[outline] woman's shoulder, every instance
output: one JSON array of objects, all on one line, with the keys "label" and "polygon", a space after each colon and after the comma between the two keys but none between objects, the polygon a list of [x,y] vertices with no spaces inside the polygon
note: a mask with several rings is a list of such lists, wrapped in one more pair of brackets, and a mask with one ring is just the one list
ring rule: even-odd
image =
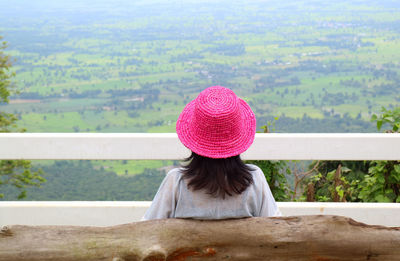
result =
[{"label": "woman's shoulder", "polygon": [[165,176],[160,186],[161,187],[164,189],[168,189],[171,190],[175,188],[179,183],[181,179],[181,172],[179,168],[175,168],[168,171],[168,172]]},{"label": "woman's shoulder", "polygon": [[251,174],[252,172],[253,178],[259,179],[260,178],[265,178],[264,174],[260,167],[256,166],[258,165],[250,164],[246,164],[249,168],[250,166],[251,172],[250,170]]},{"label": "woman's shoulder", "polygon": [[168,171],[166,175],[166,178],[170,179],[174,179],[177,180],[181,179],[182,175],[182,168],[177,168],[179,167],[175,168],[174,168]]},{"label": "woman's shoulder", "polygon": [[262,173],[262,172],[261,168],[256,165],[252,164],[246,164],[246,166],[248,166],[251,170],[252,173]]}]

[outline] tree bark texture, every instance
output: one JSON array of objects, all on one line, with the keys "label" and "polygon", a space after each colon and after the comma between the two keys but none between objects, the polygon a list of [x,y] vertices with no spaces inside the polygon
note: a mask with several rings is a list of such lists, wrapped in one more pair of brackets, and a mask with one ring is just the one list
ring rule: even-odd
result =
[{"label": "tree bark texture", "polygon": [[251,218],[211,221],[176,219],[155,220],[108,227],[50,226],[23,226],[19,225],[4,227],[0,233],[0,261],[26,260],[35,261],[98,260],[121,261],[132,261],[143,260],[147,261],[222,260],[305,260],[309,261],[370,260],[400,260],[400,227],[373,226],[360,223],[346,217],[317,215],[268,218]]}]

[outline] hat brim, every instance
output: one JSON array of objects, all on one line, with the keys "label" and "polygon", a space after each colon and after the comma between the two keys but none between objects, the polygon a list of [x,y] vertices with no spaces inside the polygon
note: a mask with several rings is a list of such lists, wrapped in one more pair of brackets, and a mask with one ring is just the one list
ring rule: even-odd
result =
[{"label": "hat brim", "polygon": [[212,143],[206,140],[202,137],[197,137],[192,123],[195,107],[195,99],[188,104],[187,104],[179,116],[176,125],[176,130],[179,138],[183,145],[197,154],[205,157],[214,158],[226,158],[238,155],[244,152],[250,147],[254,140],[256,129],[256,119],[254,114],[249,105],[243,100],[239,98],[239,108],[241,113],[242,129],[238,132],[239,134],[232,137],[228,137]]}]

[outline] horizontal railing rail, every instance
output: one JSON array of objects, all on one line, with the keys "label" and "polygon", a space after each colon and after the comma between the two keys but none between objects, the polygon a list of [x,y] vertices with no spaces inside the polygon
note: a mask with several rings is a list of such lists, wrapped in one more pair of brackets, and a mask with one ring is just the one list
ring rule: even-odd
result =
[{"label": "horizontal railing rail", "polygon": [[[152,159],[156,160],[181,159],[188,156],[189,152],[179,141],[176,133],[61,133],[0,133],[0,159],[72,159],[76,160],[107,159],[113,160],[124,159]],[[381,133],[373,134],[349,133],[315,134],[311,133],[303,134],[285,134],[277,133],[271,134],[257,133],[253,145],[243,155],[243,159],[266,160],[400,160],[400,133]]]}]

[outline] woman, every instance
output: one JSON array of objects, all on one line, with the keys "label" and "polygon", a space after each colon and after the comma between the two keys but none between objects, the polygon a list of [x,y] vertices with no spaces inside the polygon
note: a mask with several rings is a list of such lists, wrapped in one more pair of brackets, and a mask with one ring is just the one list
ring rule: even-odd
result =
[{"label": "woman", "polygon": [[195,100],[186,105],[178,119],[176,128],[179,139],[184,145],[192,151],[191,156],[185,160],[186,164],[181,168],[175,168],[168,173],[162,183],[151,205],[142,220],[170,218],[219,219],[266,216],[281,216],[262,170],[254,165],[244,164],[240,158],[240,154],[247,150],[253,142],[256,130],[256,121],[255,116],[248,104],[243,100],[237,97],[232,90],[219,86],[213,86],[202,91]]}]

